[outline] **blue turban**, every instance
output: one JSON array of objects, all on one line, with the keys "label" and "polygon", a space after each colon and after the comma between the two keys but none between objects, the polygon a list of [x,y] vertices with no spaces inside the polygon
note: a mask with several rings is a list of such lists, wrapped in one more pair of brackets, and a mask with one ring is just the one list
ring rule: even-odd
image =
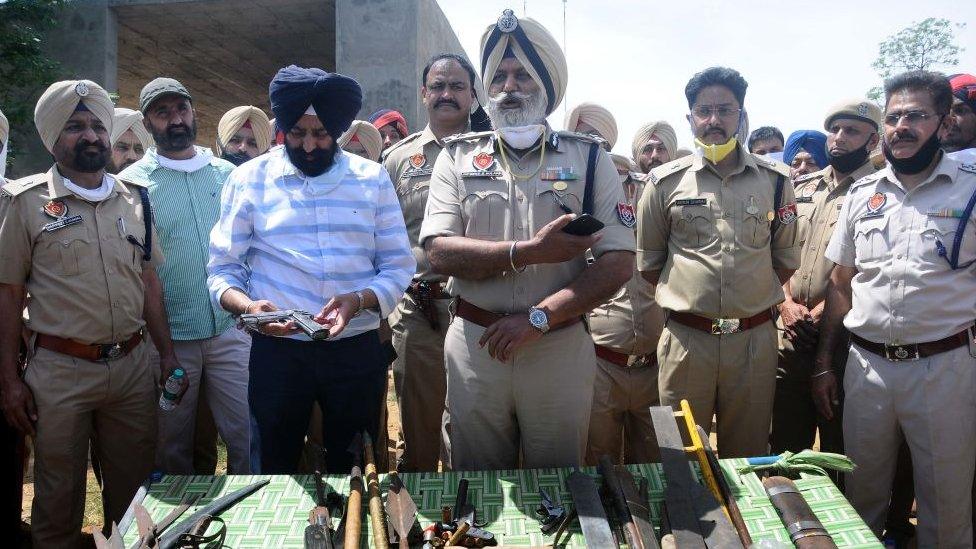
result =
[{"label": "blue turban", "polygon": [[292,65],[279,70],[271,82],[269,88],[270,101],[276,120],[277,127],[287,134],[311,105],[314,109],[316,114],[330,135],[336,139],[349,128],[362,106],[362,91],[360,86],[354,79],[335,73],[330,73],[317,68],[304,68]]},{"label": "blue turban", "polygon": [[790,165],[795,157],[801,150],[805,151],[811,155],[813,159],[821,169],[826,168],[829,162],[826,150],[826,135],[821,132],[814,130],[799,130],[792,133],[788,138],[785,144],[783,156],[783,160],[785,164]]}]

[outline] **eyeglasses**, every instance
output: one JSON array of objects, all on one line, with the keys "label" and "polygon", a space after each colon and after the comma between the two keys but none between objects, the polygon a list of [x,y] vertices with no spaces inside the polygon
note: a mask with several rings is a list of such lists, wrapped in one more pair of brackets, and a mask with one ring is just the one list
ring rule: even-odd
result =
[{"label": "eyeglasses", "polygon": [[912,126],[916,125],[936,115],[928,113],[923,111],[913,110],[914,111],[896,112],[885,115],[883,120],[885,125],[892,127],[896,126],[904,119],[907,125]]},{"label": "eyeglasses", "polygon": [[738,115],[742,109],[725,106],[720,106],[716,107],[712,106],[703,105],[692,108],[692,113],[695,117],[701,120],[705,120],[710,119],[713,115],[717,114],[719,118],[730,118]]}]

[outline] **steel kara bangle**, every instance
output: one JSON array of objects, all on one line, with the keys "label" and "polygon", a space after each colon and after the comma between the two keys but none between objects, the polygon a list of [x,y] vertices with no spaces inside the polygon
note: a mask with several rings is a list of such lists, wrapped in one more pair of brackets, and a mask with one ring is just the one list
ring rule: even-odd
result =
[{"label": "steel kara bangle", "polygon": [[524,266],[520,269],[516,267],[515,262],[515,256],[516,246],[519,241],[515,240],[511,244],[509,252],[510,264],[513,272],[520,273],[524,272],[527,266]]},{"label": "steel kara bangle", "polygon": [[824,370],[826,371],[819,372],[810,376],[812,380],[813,379],[816,378],[821,377],[828,374],[834,374],[834,370]]}]

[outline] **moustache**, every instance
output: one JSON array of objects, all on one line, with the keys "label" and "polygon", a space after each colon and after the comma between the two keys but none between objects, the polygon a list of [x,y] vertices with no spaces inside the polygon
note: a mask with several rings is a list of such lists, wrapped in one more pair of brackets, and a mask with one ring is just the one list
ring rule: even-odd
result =
[{"label": "moustache", "polygon": [[79,141],[74,148],[74,152],[79,155],[84,154],[92,154],[86,151],[89,147],[95,147],[98,154],[105,153],[108,149],[104,144],[99,141],[90,142],[88,141]]},{"label": "moustache", "polygon": [[171,136],[178,135],[187,135],[191,133],[191,128],[184,124],[175,125],[167,127],[166,131],[167,135]]},{"label": "moustache", "polygon": [[503,104],[517,102],[522,105],[527,104],[532,97],[528,94],[517,92],[503,92],[494,100],[498,104]]},{"label": "moustache", "polygon": [[705,133],[706,135],[712,133],[717,133],[726,138],[727,134],[723,128],[719,127],[711,127],[707,129],[706,129]]},{"label": "moustache", "polygon": [[444,100],[440,100],[435,103],[434,106],[435,109],[443,105],[448,105],[452,106],[456,109],[460,109],[459,105],[453,100],[448,99]]},{"label": "moustache", "polygon": [[892,145],[903,142],[913,143],[918,141],[917,136],[909,133],[903,134],[895,134],[890,141],[891,146]]}]

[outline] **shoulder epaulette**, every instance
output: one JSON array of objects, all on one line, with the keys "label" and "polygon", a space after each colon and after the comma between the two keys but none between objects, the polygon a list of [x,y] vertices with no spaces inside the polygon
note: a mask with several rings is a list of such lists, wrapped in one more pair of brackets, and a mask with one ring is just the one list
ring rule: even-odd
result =
[{"label": "shoulder epaulette", "polygon": [[481,132],[471,132],[460,134],[455,134],[445,137],[442,141],[445,147],[463,141],[471,141],[490,136],[495,132],[492,131],[485,131]]},{"label": "shoulder epaulette", "polygon": [[130,178],[123,178],[115,176],[116,179],[126,185],[132,185],[146,188],[149,186],[149,182],[129,177]]},{"label": "shoulder epaulette", "polygon": [[9,181],[2,186],[3,193],[10,196],[16,196],[27,190],[37,186],[46,182],[45,174],[35,174],[26,177],[11,181]]},{"label": "shoulder epaulette", "polygon": [[694,155],[687,155],[664,164],[653,169],[649,172],[647,180],[652,184],[656,184],[661,180],[682,170],[690,167],[694,161]]},{"label": "shoulder epaulette", "polygon": [[884,170],[880,170],[865,176],[853,182],[850,187],[850,191],[857,187],[863,186],[867,184],[870,184],[876,181],[882,177]]},{"label": "shoulder epaulette", "polygon": [[558,134],[560,138],[564,138],[573,139],[590,143],[596,143],[602,145],[608,142],[604,139],[588,134],[563,130],[559,130],[552,132]]},{"label": "shoulder epaulette", "polygon": [[793,184],[796,185],[807,182],[811,180],[819,178],[824,176],[826,168],[825,169],[814,172],[800,176],[793,180]]},{"label": "shoulder epaulette", "polygon": [[790,176],[790,168],[786,164],[758,155],[750,153],[755,163],[761,166],[774,171],[781,175],[788,177]]},{"label": "shoulder epaulette", "polygon": [[385,160],[393,151],[410,142],[417,139],[424,132],[421,131],[410,134],[395,144],[391,146],[387,149],[381,154],[381,160]]}]

